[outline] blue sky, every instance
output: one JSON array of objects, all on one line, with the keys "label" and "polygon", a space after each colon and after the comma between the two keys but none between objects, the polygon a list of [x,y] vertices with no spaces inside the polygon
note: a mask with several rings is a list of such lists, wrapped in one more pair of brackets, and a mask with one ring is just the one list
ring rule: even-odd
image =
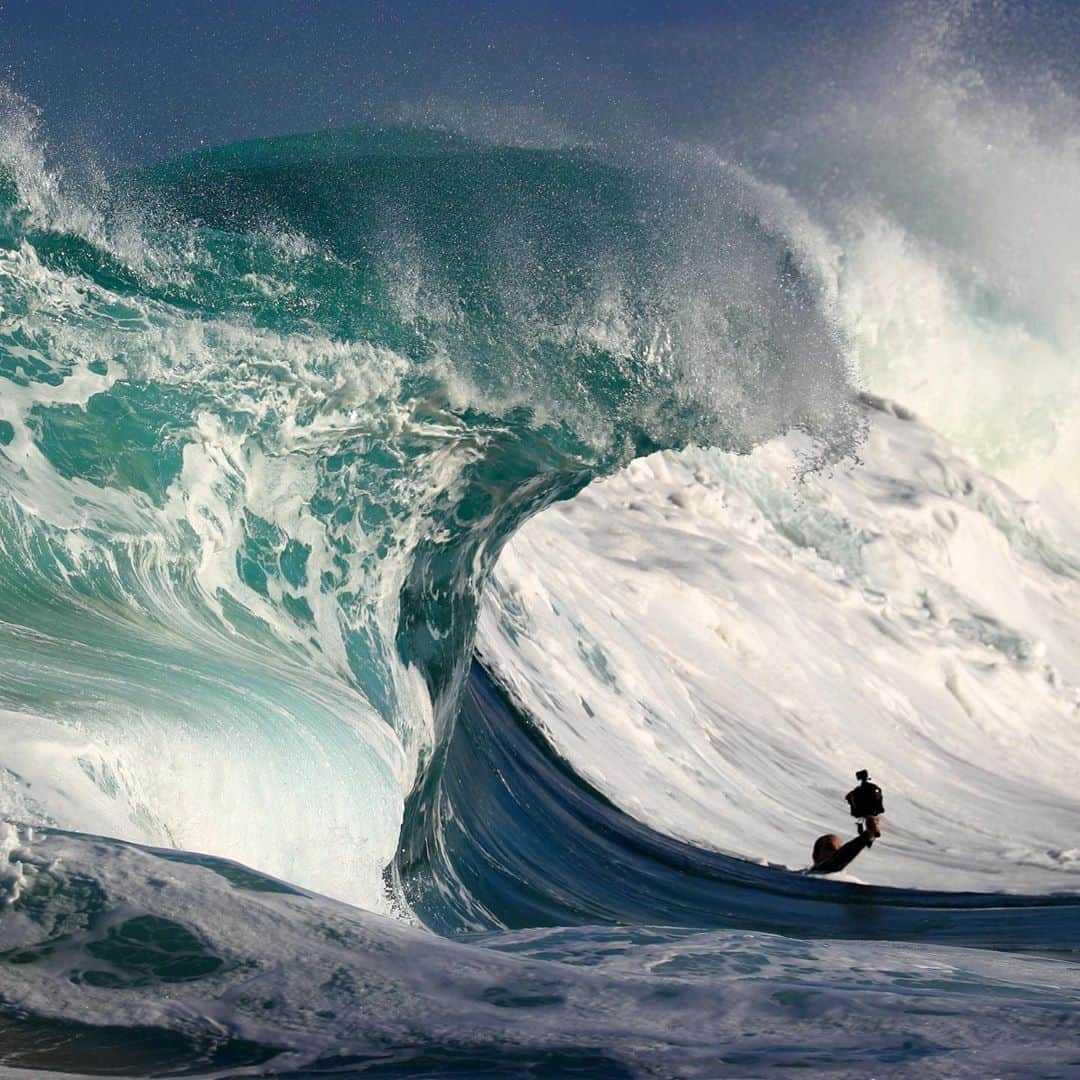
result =
[{"label": "blue sky", "polygon": [[[729,144],[751,128],[760,135],[828,83],[850,80],[872,51],[887,65],[890,39],[921,9],[936,12],[967,6],[942,0],[683,0],[463,0],[420,3],[404,0],[0,0],[0,77],[41,108],[51,147],[63,157],[95,159],[104,168],[171,156],[189,149],[267,135],[370,122],[437,100],[467,113],[497,115],[513,125],[542,117],[584,134],[632,125]],[[1080,2],[1070,0],[994,3],[975,2],[972,36],[996,56],[1025,52],[1048,64],[1055,53],[1074,72],[1080,50]]]},{"label": "blue sky", "polygon": [[463,0],[457,3],[349,2],[342,0],[188,0],[179,4],[134,0],[4,0],[0,6],[0,73],[41,108],[54,144],[92,148],[119,163],[156,158],[199,146],[264,135],[362,122],[434,97],[475,107],[519,106],[585,123],[626,112],[655,113],[674,123],[694,112],[717,76],[732,80],[743,62],[771,39],[776,47],[812,33],[826,7],[805,2],[578,0]]}]

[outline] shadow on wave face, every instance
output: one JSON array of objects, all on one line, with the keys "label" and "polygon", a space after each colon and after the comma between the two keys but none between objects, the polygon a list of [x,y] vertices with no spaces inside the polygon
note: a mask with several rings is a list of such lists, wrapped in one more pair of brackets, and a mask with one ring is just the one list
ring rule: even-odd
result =
[{"label": "shadow on wave face", "polygon": [[1075,952],[1080,935],[1080,897],[936,892],[857,885],[819,879],[697,848],[651,830],[617,809],[554,754],[535,725],[520,713],[479,663],[473,662],[463,707],[452,739],[435,814],[429,821],[406,820],[401,851],[421,849],[423,856],[407,864],[400,852],[396,872],[414,909],[427,925],[443,934],[545,926],[616,925],[755,930],[803,938],[909,941],[1043,952]]}]

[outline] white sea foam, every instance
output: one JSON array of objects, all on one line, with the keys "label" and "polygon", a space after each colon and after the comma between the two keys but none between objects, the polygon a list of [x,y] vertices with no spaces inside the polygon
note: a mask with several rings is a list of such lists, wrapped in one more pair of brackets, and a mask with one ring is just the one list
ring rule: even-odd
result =
[{"label": "white sea foam", "polygon": [[[10,685],[35,686],[4,719],[5,740],[0,805],[23,820],[224,854],[371,907],[385,906],[381,875],[395,848],[403,805],[421,751],[432,739],[431,705],[412,671],[393,669],[403,721],[395,730],[358,689],[349,667],[339,606],[320,581],[329,569],[371,603],[365,617],[392,628],[405,559],[375,558],[376,539],[357,529],[346,562],[306,507],[315,487],[314,450],[345,432],[425,427],[392,405],[404,363],[389,350],[345,345],[314,335],[278,335],[237,322],[186,319],[153,302],[126,301],[103,288],[48,267],[26,243],[0,253],[0,272],[24,310],[5,345],[41,378],[5,380],[0,415],[13,433],[1,450],[0,509],[8,521],[0,540],[7,567],[41,577],[36,604],[2,612],[3,670]],[[208,402],[182,433],[181,471],[160,494],[63,474],[39,444],[30,419],[36,410],[79,407],[131,378],[184,388],[218,378],[228,372],[229,410],[275,428],[272,440],[252,440],[224,423]],[[288,585],[271,576],[262,593],[238,579],[236,564],[252,512],[308,550],[305,579]],[[447,490],[472,451],[442,437],[426,477],[432,493]],[[309,622],[290,617],[287,602],[307,604]],[[33,330],[20,347],[19,326]]]},{"label": "white sea foam", "polygon": [[1080,706],[1080,536],[992,478],[903,411],[878,403],[860,463],[796,481],[802,441],[796,436],[767,444],[745,459],[703,449],[653,456],[533,519],[506,547],[484,601],[478,645],[481,656],[577,771],[627,812],[665,833],[754,859],[804,867],[817,834],[851,829],[842,799],[858,768],[868,767],[886,790],[886,837],[856,868],[866,881],[931,888],[1042,891],[1080,888],[1075,859],[1059,857],[1080,824],[1075,784]]},{"label": "white sea foam", "polygon": [[0,820],[0,908],[9,907],[18,901],[29,880],[28,871],[22,859],[22,839],[18,828],[8,821]]}]

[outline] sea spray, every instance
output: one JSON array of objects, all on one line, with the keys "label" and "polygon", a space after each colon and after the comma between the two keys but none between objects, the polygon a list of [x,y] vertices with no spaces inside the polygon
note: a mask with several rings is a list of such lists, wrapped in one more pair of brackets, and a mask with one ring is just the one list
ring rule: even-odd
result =
[{"label": "sea spray", "polygon": [[[9,426],[0,481],[5,707],[43,732],[38,758],[24,741],[21,759],[37,792],[60,756],[71,784],[34,804],[42,821],[223,854],[336,895],[378,907],[407,797],[422,776],[410,822],[424,819],[469,663],[477,598],[506,537],[528,517],[641,453],[694,440],[741,449],[794,424],[815,435],[824,456],[847,453],[860,437],[847,357],[815,277],[736,177],[706,192],[667,173],[627,168],[585,151],[504,148],[412,127],[318,134],[227,147],[117,178],[83,202],[46,168],[32,120],[9,100],[4,221],[0,419]],[[6,780],[7,803],[31,806],[17,780]]]}]

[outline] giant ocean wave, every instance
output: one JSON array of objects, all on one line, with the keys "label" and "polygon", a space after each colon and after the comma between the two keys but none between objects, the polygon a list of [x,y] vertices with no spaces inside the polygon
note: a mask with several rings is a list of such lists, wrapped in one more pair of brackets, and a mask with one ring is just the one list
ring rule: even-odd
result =
[{"label": "giant ocean wave", "polygon": [[[1076,326],[1015,267],[999,273],[1004,240],[962,259],[965,228],[931,242],[925,204],[909,199],[805,209],[795,179],[765,183],[701,146],[535,148],[409,125],[289,137],[219,148],[75,189],[49,164],[32,106],[6,90],[0,105],[0,784],[3,917],[0,1041],[11,1064],[81,1071],[360,1070],[380,1075],[745,1075],[780,1060],[839,1072],[935,1061],[952,1070],[985,1029],[1000,1069],[1015,1068],[1032,1045],[1066,1069],[1077,1017],[1075,797],[1077,539],[1069,499],[1028,500],[1047,486],[1032,461],[1068,462],[1074,408],[1039,386],[1002,422],[1005,340],[1045,377],[1069,366]],[[872,887],[793,874],[854,766],[894,778],[895,856],[866,855]],[[963,351],[958,405],[933,410],[941,341]],[[967,393],[975,354],[992,357],[996,416],[973,418]],[[953,442],[865,389],[866,383],[922,404]],[[1067,209],[1068,151],[1056,151],[1053,191]],[[962,123],[936,99],[922,136]]]},{"label": "giant ocean wave", "polygon": [[4,581],[12,723],[29,725],[32,757],[50,742],[50,768],[65,769],[64,790],[52,796],[8,782],[6,798],[26,800],[26,816],[232,856],[342,897],[370,899],[395,844],[403,799],[445,746],[469,661],[477,596],[505,538],[528,516],[641,453],[698,440],[744,448],[795,423],[824,436],[823,448],[850,445],[857,428],[844,355],[788,242],[763,226],[748,198],[707,206],[666,178],[607,165],[588,154],[489,147],[435,131],[392,129],[286,139],[210,152],[118,182],[93,208],[70,204],[25,141],[9,147],[4,212]]}]

